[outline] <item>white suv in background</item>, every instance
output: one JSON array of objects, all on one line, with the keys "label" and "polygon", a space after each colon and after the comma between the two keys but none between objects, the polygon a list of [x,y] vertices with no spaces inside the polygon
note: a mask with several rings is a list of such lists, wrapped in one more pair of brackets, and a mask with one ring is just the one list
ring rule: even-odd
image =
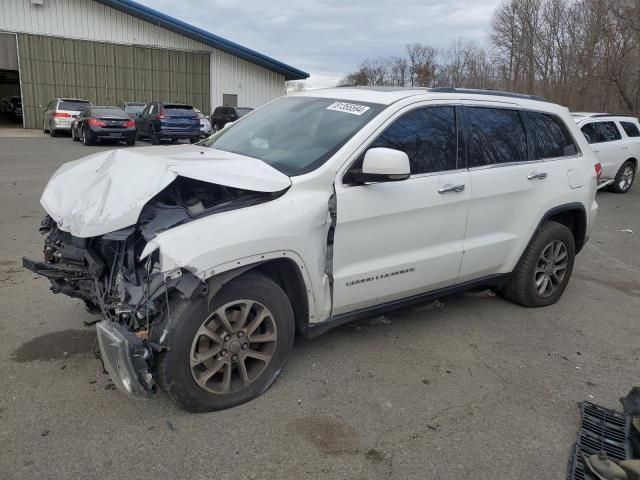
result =
[{"label": "white suv in background", "polygon": [[316,90],[276,99],[198,144],[105,151],[61,166],[50,180],[40,201],[48,214],[39,228],[46,236],[43,262],[24,259],[25,267],[50,279],[53,291],[84,300],[90,311],[103,315],[97,327],[103,363],[120,389],[132,394],[148,395],[159,387],[187,410],[206,411],[232,407],[262,394],[277,377],[291,351],[296,331],[310,338],[346,322],[478,286],[491,287],[510,300],[526,307],[550,306],[560,298],[570,278],[576,253],[586,244],[597,209],[595,156],[566,108],[520,94],[447,88],[414,89],[369,87]]},{"label": "white suv in background", "polygon": [[632,187],[638,168],[638,162],[640,158],[640,125],[637,118],[630,116],[599,113],[573,113],[574,118],[586,139],[591,145],[602,168],[601,182],[603,186],[608,185],[611,190],[617,193],[625,193]]}]

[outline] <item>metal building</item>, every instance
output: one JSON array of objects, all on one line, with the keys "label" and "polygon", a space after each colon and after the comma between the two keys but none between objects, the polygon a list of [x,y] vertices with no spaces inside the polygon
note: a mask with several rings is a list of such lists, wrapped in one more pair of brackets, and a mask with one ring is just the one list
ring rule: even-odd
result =
[{"label": "metal building", "polygon": [[165,101],[190,103],[207,113],[218,105],[257,107],[285,93],[285,81],[308,78],[307,73],[252,50],[129,0],[0,0],[0,97],[22,94],[25,128],[42,128],[42,111],[51,99],[58,97],[86,98],[99,105],[113,105],[120,101]]}]

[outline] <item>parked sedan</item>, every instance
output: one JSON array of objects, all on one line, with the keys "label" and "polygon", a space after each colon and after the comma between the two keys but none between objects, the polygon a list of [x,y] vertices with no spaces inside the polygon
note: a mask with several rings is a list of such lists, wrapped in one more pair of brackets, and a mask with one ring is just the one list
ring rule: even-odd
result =
[{"label": "parked sedan", "polygon": [[212,134],[212,128],[211,124],[209,120],[199,109],[195,109],[195,111],[200,120],[200,127],[201,137],[205,138]]},{"label": "parked sedan", "polygon": [[91,102],[87,100],[66,98],[56,98],[49,103],[44,114],[43,121],[43,132],[48,133],[54,138],[60,131],[70,132],[73,121],[80,113],[85,108],[92,106]]},{"label": "parked sedan", "polygon": [[200,140],[200,120],[195,110],[192,106],[178,103],[169,103],[153,102],[148,105],[141,114],[137,116],[135,121],[138,132],[138,138],[149,138],[152,144],[157,145],[163,140],[171,140],[188,139],[192,144]]},{"label": "parked sedan", "polygon": [[112,141],[124,141],[127,145],[131,146],[135,145],[136,137],[136,132],[135,121],[129,118],[128,114],[122,109],[115,107],[110,107],[98,106],[84,109],[74,121],[72,125],[71,133],[73,141],[78,141],[82,140],[85,145],[92,145],[103,140]]},{"label": "parked sedan", "polygon": [[243,116],[251,112],[254,109],[246,107],[230,107],[226,106],[224,107],[216,107],[211,116],[210,121],[214,132],[222,129],[228,122],[234,122]]}]

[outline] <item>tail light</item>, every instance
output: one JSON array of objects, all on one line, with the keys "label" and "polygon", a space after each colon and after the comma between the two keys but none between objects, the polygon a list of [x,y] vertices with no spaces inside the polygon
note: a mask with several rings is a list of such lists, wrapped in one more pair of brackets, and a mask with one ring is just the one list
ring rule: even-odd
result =
[{"label": "tail light", "polygon": [[163,120],[167,118],[167,116],[166,116],[164,111],[163,111],[159,112],[159,113],[157,117],[159,120]]},{"label": "tail light", "polygon": [[68,113],[64,112],[54,112],[53,117],[58,118],[69,118],[72,116]]},{"label": "tail light", "polygon": [[97,127],[103,127],[106,125],[101,120],[94,118],[90,118],[87,122],[90,126]]},{"label": "tail light", "polygon": [[596,163],[595,166],[595,170],[598,181],[599,180],[602,174],[602,167],[600,163]]},{"label": "tail light", "polygon": [[129,120],[124,123],[125,128],[135,128],[135,121],[133,120]]}]

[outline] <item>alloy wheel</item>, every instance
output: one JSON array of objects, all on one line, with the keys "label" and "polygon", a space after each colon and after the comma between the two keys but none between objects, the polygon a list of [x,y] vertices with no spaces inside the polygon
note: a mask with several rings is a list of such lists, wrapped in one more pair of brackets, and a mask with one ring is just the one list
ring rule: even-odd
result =
[{"label": "alloy wheel", "polygon": [[627,166],[623,171],[619,181],[618,185],[621,191],[627,191],[631,186],[633,181],[634,175],[634,171],[631,166]]},{"label": "alloy wheel", "polygon": [[560,240],[553,240],[543,248],[534,271],[534,278],[536,291],[539,296],[545,298],[551,296],[559,287],[562,283],[568,268],[568,252],[566,244]]},{"label": "alloy wheel", "polygon": [[221,306],[206,319],[196,333],[192,343],[190,355],[190,367],[192,376],[199,387],[208,392],[218,395],[233,394],[243,389],[259,378],[271,361],[275,351],[277,339],[277,327],[271,311],[262,303],[246,299],[239,299]]}]

